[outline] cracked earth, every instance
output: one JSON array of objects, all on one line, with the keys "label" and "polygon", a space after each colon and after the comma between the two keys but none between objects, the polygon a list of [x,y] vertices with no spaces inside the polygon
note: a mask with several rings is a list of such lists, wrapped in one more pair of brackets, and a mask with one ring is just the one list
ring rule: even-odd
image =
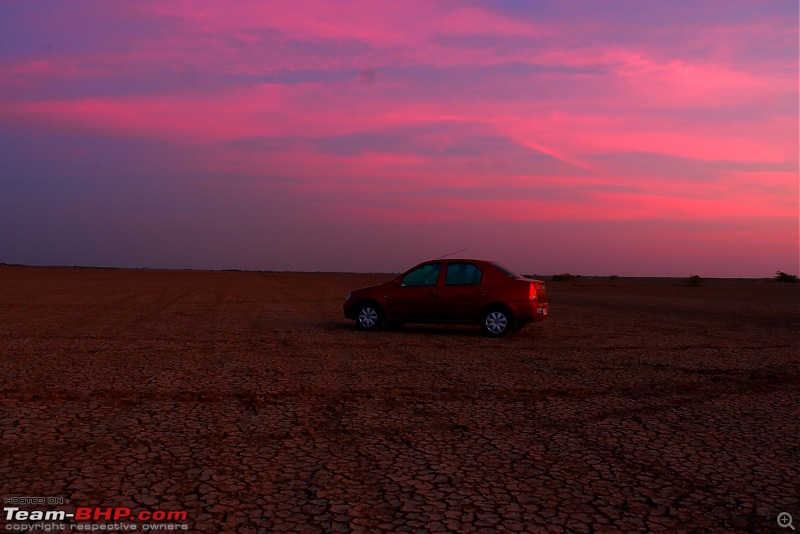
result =
[{"label": "cracked earth", "polygon": [[142,271],[5,267],[0,269],[1,485],[4,497],[40,496],[70,499],[70,506],[122,506],[137,510],[186,510],[191,532],[777,532],[776,515],[785,510],[800,518],[799,367],[800,292],[799,286],[749,281],[709,281],[702,287],[686,287],[681,280],[588,280],[548,283],[551,316],[501,340],[483,338],[477,328],[410,326],[398,331],[360,332],[341,316],[341,301],[348,290],[388,279],[378,275]]}]

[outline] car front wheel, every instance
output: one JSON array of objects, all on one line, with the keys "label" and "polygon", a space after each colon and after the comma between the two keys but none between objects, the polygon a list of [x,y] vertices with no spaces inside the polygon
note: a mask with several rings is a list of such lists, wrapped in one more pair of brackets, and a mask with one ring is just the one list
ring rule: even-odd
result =
[{"label": "car front wheel", "polygon": [[370,303],[366,303],[359,307],[355,322],[357,327],[360,329],[370,331],[375,330],[380,327],[383,322],[383,314],[381,309],[377,305]]},{"label": "car front wheel", "polygon": [[485,335],[492,337],[501,337],[507,334],[512,328],[512,318],[510,313],[506,310],[502,308],[491,308],[484,314],[482,324],[482,330]]}]

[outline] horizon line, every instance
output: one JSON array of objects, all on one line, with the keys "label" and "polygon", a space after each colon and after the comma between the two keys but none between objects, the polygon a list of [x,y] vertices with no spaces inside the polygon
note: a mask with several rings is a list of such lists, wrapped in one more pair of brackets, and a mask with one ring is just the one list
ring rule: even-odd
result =
[{"label": "horizon line", "polygon": [[[389,272],[385,271],[345,271],[305,270],[259,269],[226,268],[222,269],[198,268],[158,267],[125,267],[82,265],[36,265],[0,262],[0,268],[7,267],[21,268],[54,269],[85,269],[108,270],[159,271],[221,272],[300,274],[351,274],[374,275],[394,275],[401,274],[406,271]],[[551,281],[569,281],[573,279],[632,279],[636,280],[647,279],[655,280],[664,279],[671,279],[684,280],[699,275],[695,273],[683,276],[661,276],[643,275],[627,276],[611,274],[602,275],[596,274],[577,274],[565,272],[550,274],[532,273],[528,274],[518,273],[523,276],[530,277],[550,278],[568,275],[569,279]],[[733,277],[701,276],[705,280],[775,280],[777,275],[783,271],[777,270],[773,276],[751,277]]]}]

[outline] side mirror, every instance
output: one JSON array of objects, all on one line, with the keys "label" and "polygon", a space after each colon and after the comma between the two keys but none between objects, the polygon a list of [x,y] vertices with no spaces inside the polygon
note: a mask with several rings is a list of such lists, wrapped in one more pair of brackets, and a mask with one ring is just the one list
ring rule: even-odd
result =
[{"label": "side mirror", "polygon": [[401,285],[401,280],[399,279],[394,279],[392,282],[393,285],[397,287],[400,287]]}]

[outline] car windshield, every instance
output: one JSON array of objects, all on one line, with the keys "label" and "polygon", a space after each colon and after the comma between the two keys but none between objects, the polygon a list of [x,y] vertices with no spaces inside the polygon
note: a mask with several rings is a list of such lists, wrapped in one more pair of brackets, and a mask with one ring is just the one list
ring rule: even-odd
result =
[{"label": "car windshield", "polygon": [[511,278],[515,279],[519,279],[523,278],[522,276],[506,268],[501,265],[496,263],[492,263],[493,266]]}]

